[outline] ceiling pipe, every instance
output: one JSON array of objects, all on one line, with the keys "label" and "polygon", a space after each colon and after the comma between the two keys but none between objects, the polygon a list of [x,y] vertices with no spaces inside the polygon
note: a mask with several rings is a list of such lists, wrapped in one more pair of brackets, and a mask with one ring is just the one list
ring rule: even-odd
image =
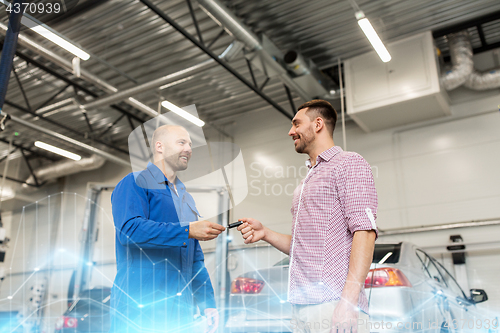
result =
[{"label": "ceiling pipe", "polygon": [[259,89],[234,69],[225,61],[215,54],[207,47],[183,28],[156,6],[150,0],[139,0],[152,11],[160,17],[171,26],[206,54],[216,61],[221,66],[229,72],[241,82],[264,100],[289,119],[293,119],[291,115]]},{"label": "ceiling pipe", "polygon": [[453,66],[451,70],[445,73],[441,80],[447,90],[451,90],[463,85],[469,89],[478,90],[485,90],[499,88],[500,86],[500,68],[498,68],[483,72],[479,72],[474,68],[473,57],[473,51],[468,32],[464,30],[464,31],[457,33],[448,35],[451,60]]},{"label": "ceiling pipe", "polygon": [[253,51],[258,53],[262,61],[274,71],[278,73],[278,78],[286,85],[297,93],[304,101],[308,101],[312,99],[310,95],[296,83],[284,69],[263,47],[258,37],[235,16],[230,10],[217,0],[198,0],[199,4],[206,13],[217,23],[224,28],[227,32],[238,40],[244,43],[248,50]]},{"label": "ceiling pipe", "polygon": [[451,61],[452,63],[452,68],[446,71],[441,77],[441,82],[446,90],[452,90],[464,84],[470,76],[474,69],[473,58],[473,52],[468,33],[466,30],[458,33],[448,35]]},{"label": "ceiling pipe", "polygon": [[466,81],[465,80],[464,86],[470,89],[477,90],[486,90],[491,89],[500,88],[500,68],[496,68],[488,71],[483,72],[479,72],[474,69],[473,71]]},{"label": "ceiling pipe", "polygon": [[[56,64],[71,72],[73,71],[73,66],[71,62],[65,59],[48,49],[39,44],[22,33],[19,33],[18,40],[18,44],[29,49],[34,52],[43,56],[47,59]],[[81,78],[91,83],[108,92],[114,93],[119,91],[118,89],[110,84],[84,69],[81,69]],[[129,98],[124,101],[135,108],[152,117],[156,117],[157,112],[151,108],[137,100],[133,98]],[[7,31],[7,26],[0,22],[0,33],[5,35]]]},{"label": "ceiling pipe", "polygon": [[487,226],[500,225],[500,219],[487,219],[485,220],[478,220],[437,225],[421,226],[405,228],[401,228],[382,230],[379,229],[379,236],[387,236],[407,234],[412,234],[422,232],[431,232],[461,228],[476,227]]},{"label": "ceiling pipe", "polygon": [[[87,71],[81,68],[81,77],[91,83],[95,84],[100,88],[113,94],[95,100],[79,107],[67,106],[61,111],[66,111],[77,110],[80,108],[89,109],[112,104],[118,101],[123,101],[152,117],[157,117],[159,113],[131,96],[167,84],[183,83],[186,76],[195,74],[209,69],[215,67],[216,63],[213,59],[209,59],[200,63],[179,71],[175,72],[154,80],[131,88],[126,90],[120,91],[115,87]],[[69,71],[72,71],[72,64],[70,62],[32,40],[20,32],[19,37],[19,44],[43,56]],[[0,23],[0,33],[6,33],[7,28],[4,24]],[[52,110],[58,108],[53,105],[48,105],[43,109]]]},{"label": "ceiling pipe", "polygon": [[[158,117],[158,112],[139,101],[129,96],[138,93],[167,84],[171,85],[186,81],[186,76],[206,70],[210,68],[215,67],[216,63],[213,59],[210,59],[190,67],[144,84],[119,92],[117,88],[85,70],[81,68],[81,77],[91,83],[106,91],[116,93],[99,99],[90,103],[77,107],[69,106],[63,106],[63,109],[70,109],[89,108],[112,104],[110,101],[118,101],[125,100],[126,103],[136,108],[151,117]],[[29,123],[18,117],[11,116],[11,119],[28,127],[59,138],[77,146],[89,152],[102,156],[107,159],[126,166],[130,166],[129,162],[93,147],[73,139],[60,134]],[[19,32],[18,43],[34,52],[43,56],[49,60],[71,72],[73,64],[29,38],[23,34]],[[46,106],[42,112],[56,112],[60,106],[58,102],[51,105]],[[7,27],[0,22],[0,33],[6,34]],[[73,98],[64,102],[63,104],[73,102]]]},{"label": "ceiling pipe", "polygon": [[284,57],[284,61],[289,70],[293,72],[296,76],[307,75],[305,74],[310,74],[310,70],[308,67],[307,61],[304,59],[303,55],[294,50],[291,50],[286,53]]},{"label": "ceiling pipe", "polygon": [[60,108],[69,105],[76,104],[77,102],[75,98],[72,97],[46,106],[36,110],[35,113],[38,114],[43,114],[43,116],[45,116],[50,113],[49,112]]},{"label": "ceiling pipe", "polygon": [[[38,182],[43,182],[54,179],[74,174],[85,171],[89,171],[97,169],[103,166],[106,160],[105,158],[96,154],[94,154],[87,158],[83,158],[79,161],[65,160],[43,166],[33,171]],[[22,186],[26,188],[31,184],[35,183],[35,178],[31,174]]]},{"label": "ceiling pipe", "polygon": [[[21,118],[17,117],[13,115],[8,115],[10,117],[10,120],[29,128],[46,134],[64,141],[69,143],[82,149],[92,154],[95,154],[115,163],[128,167],[130,167],[130,161],[121,158],[109,153],[86,144],[61,134],[45,128],[36,125],[32,123]],[[0,116],[7,115],[5,112],[0,112]]]},{"label": "ceiling pipe", "polygon": [[[37,111],[45,116],[54,113],[64,111],[77,110],[81,108],[86,109],[112,104],[110,101],[123,101],[153,118],[159,115],[157,111],[153,109],[136,99],[128,96],[166,85],[170,86],[187,81],[193,77],[187,75],[198,73],[216,66],[216,62],[212,59],[208,60],[180,71],[167,75],[163,77],[129,89],[125,91],[120,91],[115,87],[82,68],[80,77],[106,91],[114,94],[95,100],[85,105],[75,106],[69,105],[74,99],[64,101],[45,106],[43,109]],[[71,72],[72,70],[72,64],[68,61],[24,35],[20,33],[18,43],[34,52],[43,56],[49,60]],[[233,42],[219,57],[224,59],[229,50],[233,55],[242,49],[234,50]],[[0,23],[0,33],[6,33],[7,26]]]},{"label": "ceiling pipe", "polygon": [[[128,89],[120,91],[110,95],[97,99],[86,104],[81,105],[80,108],[86,109],[86,110],[112,104],[125,99],[130,96],[136,95],[149,90],[154,89],[166,84],[171,83],[177,80],[182,79],[189,75],[193,75],[204,71],[210,68],[215,67],[216,63],[213,59],[209,59],[200,63],[162,77]],[[155,112],[157,116],[159,114]]]}]

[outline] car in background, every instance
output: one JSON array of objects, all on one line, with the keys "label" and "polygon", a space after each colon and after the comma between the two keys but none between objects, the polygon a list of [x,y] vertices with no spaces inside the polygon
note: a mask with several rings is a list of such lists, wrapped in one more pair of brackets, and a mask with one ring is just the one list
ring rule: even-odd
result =
[{"label": "car in background", "polygon": [[[369,303],[370,321],[369,326],[370,332],[423,332],[450,333],[463,332],[467,333],[478,332],[491,333],[498,332],[498,318],[489,318],[477,311],[475,304],[488,300],[485,290],[471,289],[470,296],[466,295],[450,273],[431,256],[411,243],[402,242],[397,244],[376,244],[371,267],[365,282],[365,290]],[[252,271],[241,275],[232,281],[230,295],[230,311],[226,326],[227,332],[291,332],[293,327],[291,306],[287,300],[289,258],[285,258],[270,268]]]},{"label": "car in background", "polygon": [[72,302],[67,311],[56,322],[55,332],[57,333],[104,332],[108,332],[110,327],[110,301],[111,289],[106,287],[82,291],[76,300]]}]

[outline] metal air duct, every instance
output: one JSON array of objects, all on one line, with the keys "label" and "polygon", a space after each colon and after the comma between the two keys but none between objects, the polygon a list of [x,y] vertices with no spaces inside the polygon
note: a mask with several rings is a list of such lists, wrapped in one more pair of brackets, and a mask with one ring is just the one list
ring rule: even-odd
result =
[{"label": "metal air duct", "polygon": [[[34,41],[22,33],[19,33],[18,40],[18,44],[19,44],[40,55],[71,72],[73,71],[72,63]],[[118,89],[110,84],[87,71],[81,68],[81,78],[82,78],[108,92],[112,92],[113,93],[118,92]],[[125,102],[152,117],[156,117],[157,112],[134,98],[128,98]],[[7,31],[7,26],[0,22],[0,33],[5,35]]]},{"label": "metal air duct", "polygon": [[474,69],[472,44],[471,44],[469,35],[467,31],[463,31],[448,36],[451,60],[453,66],[451,70],[445,73],[441,80],[446,90],[451,90],[463,85],[469,89],[478,90],[483,90],[499,88],[500,86],[500,68],[495,69],[483,72],[479,72]]},{"label": "metal air duct", "polygon": [[293,50],[291,50],[286,53],[284,57],[284,61],[289,70],[293,72],[294,74],[298,76],[305,75],[310,73],[307,62],[301,54]]},{"label": "metal air duct", "polygon": [[213,59],[209,59],[200,63],[162,77],[128,89],[120,91],[115,93],[95,100],[86,104],[80,106],[80,108],[86,109],[95,108],[102,106],[109,105],[127,98],[128,97],[156,88],[168,83],[171,83],[176,80],[181,79],[188,75],[196,74],[216,65],[215,61]]},{"label": "metal air duct", "polygon": [[262,62],[265,64],[267,73],[270,75],[275,75],[286,85],[290,88],[296,91],[299,96],[306,101],[312,99],[312,96],[310,95],[291,78],[286,71],[264,47],[259,38],[219,1],[215,0],[197,0],[202,9],[216,22],[226,30],[229,34],[233,36],[238,40],[244,43],[247,49],[256,53],[259,60],[255,63]]},{"label": "metal air duct", "polygon": [[[91,146],[79,141],[61,134],[53,131],[34,124],[19,117],[12,115],[10,115],[11,120],[24,126],[62,140],[80,148],[86,151],[100,156],[106,159],[121,165],[128,167],[130,167],[130,162],[112,154]],[[6,114],[5,112],[0,112],[1,117]]]},{"label": "metal air duct", "polygon": [[285,55],[283,59],[288,69],[296,76],[293,80],[302,87],[303,87],[306,92],[315,97],[334,97],[328,94],[326,81],[328,80],[326,76],[322,75],[315,65],[311,60],[306,58],[301,54],[294,50],[290,50]]},{"label": "metal air duct", "polygon": [[471,43],[467,31],[465,31],[448,35],[449,41],[450,53],[452,65],[452,68],[444,73],[441,78],[441,82],[446,90],[452,90],[464,84],[470,76],[474,70],[473,57],[472,59],[473,53]]},{"label": "metal air duct", "polygon": [[500,67],[495,69],[483,72],[482,73],[474,70],[471,74],[467,80],[465,81],[464,86],[470,89],[477,90],[484,90],[491,89],[500,88]]},{"label": "metal air duct", "polygon": [[[105,158],[94,154],[87,158],[83,158],[79,161],[67,160],[61,161],[44,166],[41,167],[33,171],[39,183],[49,180],[58,178],[74,174],[81,172],[86,171],[94,170],[102,167],[106,160]],[[34,184],[36,182],[32,174],[30,177],[26,179],[26,183],[30,184]],[[28,184],[23,184],[23,187],[28,187]]]}]

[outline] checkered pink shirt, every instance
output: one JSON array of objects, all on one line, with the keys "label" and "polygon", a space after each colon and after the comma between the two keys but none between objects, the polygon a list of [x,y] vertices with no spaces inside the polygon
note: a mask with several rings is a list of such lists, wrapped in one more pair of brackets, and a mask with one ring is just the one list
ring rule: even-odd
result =
[{"label": "checkered pink shirt", "polygon": [[[375,221],[377,206],[377,195],[370,166],[359,154],[352,152],[345,152],[337,145],[318,155],[316,166],[311,167],[307,176],[295,190],[291,209],[293,217],[292,238],[290,250],[290,263],[289,302],[293,304],[319,304],[340,299],[347,275],[354,231],[376,229]],[[368,314],[368,303],[364,290],[361,290],[358,307]]]}]

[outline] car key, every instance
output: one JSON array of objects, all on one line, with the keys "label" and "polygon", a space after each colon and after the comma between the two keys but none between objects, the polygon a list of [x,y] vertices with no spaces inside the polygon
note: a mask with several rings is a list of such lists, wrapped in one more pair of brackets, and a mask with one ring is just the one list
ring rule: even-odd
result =
[{"label": "car key", "polygon": [[234,228],[239,226],[244,223],[242,221],[238,221],[233,223],[232,223],[227,226],[228,229]]}]

